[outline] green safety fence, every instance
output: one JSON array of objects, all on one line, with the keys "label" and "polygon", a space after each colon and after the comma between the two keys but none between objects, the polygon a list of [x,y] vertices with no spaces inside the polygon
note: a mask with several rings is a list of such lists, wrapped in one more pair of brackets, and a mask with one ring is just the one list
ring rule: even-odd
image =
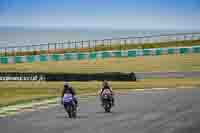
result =
[{"label": "green safety fence", "polygon": [[40,61],[43,62],[48,61],[48,55],[40,55]]},{"label": "green safety fence", "polygon": [[17,63],[22,63],[22,57],[20,56],[15,56],[14,58],[14,62]]},{"label": "green safety fence", "polygon": [[113,53],[114,57],[122,57],[122,51],[114,51]]},{"label": "green safety fence", "polygon": [[72,60],[73,58],[72,59],[72,54],[70,53],[66,53],[65,55],[64,53],[65,60]]},{"label": "green safety fence", "polygon": [[196,47],[192,47],[192,52],[195,53],[200,53],[200,46]]},{"label": "green safety fence", "polygon": [[0,57],[0,60],[1,64],[8,64],[8,57]]},{"label": "green safety fence", "polygon": [[95,52],[91,52],[89,58],[95,60],[97,57],[97,53]]},{"label": "green safety fence", "polygon": [[180,54],[184,54],[189,53],[189,48],[180,48]]},{"label": "green safety fence", "polygon": [[174,54],[175,53],[175,49],[173,48],[168,48],[167,50],[168,52],[166,53],[170,54]]},{"label": "green safety fence", "polygon": [[58,54],[52,54],[51,57],[52,60],[55,61],[59,61],[60,59],[60,55]]},{"label": "green safety fence", "polygon": [[196,53],[200,53],[200,46],[191,46],[193,47],[189,47],[171,48],[164,48],[146,49],[142,49],[144,50],[138,49],[129,50],[115,51],[102,51],[98,52],[82,53],[70,53],[60,54],[44,55],[46,54],[38,55],[19,56],[0,56],[0,63],[2,64],[15,63],[19,63],[26,62],[31,63],[37,61],[43,62],[47,61],[51,61],[70,60],[83,60],[88,59],[95,60],[98,58],[120,57],[131,57],[142,56],[157,55],[157,56],[165,54],[174,54],[178,52],[180,54]]},{"label": "green safety fence", "polygon": [[158,55],[162,55],[163,51],[163,49],[159,48],[158,50],[157,48],[155,52],[157,52],[154,54]]},{"label": "green safety fence", "polygon": [[101,55],[102,53],[102,58],[107,58],[111,57],[110,52],[102,52]]},{"label": "green safety fence", "polygon": [[89,54],[85,53],[78,53],[77,57],[78,55],[78,60],[82,60],[87,59],[87,55]]},{"label": "green safety fence", "polygon": [[149,56],[151,52],[151,50],[149,49],[144,49],[143,52],[144,57],[145,56]]},{"label": "green safety fence", "polygon": [[128,53],[128,57],[136,57],[136,50],[129,50]]},{"label": "green safety fence", "polygon": [[26,59],[28,63],[31,63],[35,61],[35,56],[33,55],[31,56],[26,56]]}]

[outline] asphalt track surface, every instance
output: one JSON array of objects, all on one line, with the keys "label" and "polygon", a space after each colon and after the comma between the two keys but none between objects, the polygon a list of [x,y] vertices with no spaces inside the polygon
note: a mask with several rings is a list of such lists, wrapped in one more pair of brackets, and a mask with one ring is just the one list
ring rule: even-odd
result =
[{"label": "asphalt track surface", "polygon": [[29,112],[10,117],[0,118],[0,132],[3,133],[111,133],[109,132],[118,133],[200,133],[200,89],[188,89],[153,90],[132,92],[128,94],[116,94],[116,106],[113,108],[112,113],[104,113],[103,109],[100,106],[98,97],[94,99],[89,100],[88,102],[84,101],[80,102],[80,108],[78,112],[78,119],[68,119],[64,110],[62,106],[57,106],[42,110],[33,112]]}]

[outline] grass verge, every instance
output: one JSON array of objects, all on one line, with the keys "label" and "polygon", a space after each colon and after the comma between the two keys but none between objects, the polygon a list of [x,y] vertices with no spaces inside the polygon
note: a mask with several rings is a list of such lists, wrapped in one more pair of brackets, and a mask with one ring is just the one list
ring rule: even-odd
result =
[{"label": "grass verge", "polygon": [[[62,88],[63,86],[63,82],[0,82],[0,106],[2,106],[9,105],[32,100],[56,97],[61,95]],[[167,79],[146,79],[136,82],[110,82],[114,90],[120,90],[141,89],[149,89],[157,87],[163,87],[172,88],[182,86],[189,86],[200,87],[200,78],[183,78],[169,79],[165,78]],[[94,82],[71,82],[70,84],[76,89],[77,93],[78,94],[97,93],[101,84],[102,83],[93,81]]]}]

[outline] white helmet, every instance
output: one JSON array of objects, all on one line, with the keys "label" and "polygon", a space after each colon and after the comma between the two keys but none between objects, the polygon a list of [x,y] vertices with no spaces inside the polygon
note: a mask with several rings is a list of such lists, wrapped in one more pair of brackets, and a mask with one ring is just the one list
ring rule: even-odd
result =
[{"label": "white helmet", "polygon": [[69,83],[65,81],[64,84],[64,86],[69,86]]}]

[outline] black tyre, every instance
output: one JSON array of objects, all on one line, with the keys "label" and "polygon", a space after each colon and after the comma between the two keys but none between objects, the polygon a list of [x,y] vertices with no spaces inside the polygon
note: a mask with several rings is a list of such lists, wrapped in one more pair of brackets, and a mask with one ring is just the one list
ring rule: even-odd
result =
[{"label": "black tyre", "polygon": [[76,118],[76,109],[75,105],[71,104],[66,105],[64,107],[66,112],[68,113],[68,117],[71,118]]},{"label": "black tyre", "polygon": [[68,111],[68,114],[69,118],[72,118],[72,114],[71,111]]},{"label": "black tyre", "polygon": [[68,106],[67,110],[69,118],[72,118],[73,116],[73,108],[70,104],[70,106]]},{"label": "black tyre", "polygon": [[107,102],[106,102],[104,107],[105,111],[106,112],[110,112],[111,108],[111,103]]},{"label": "black tyre", "polygon": [[76,112],[77,111],[73,111],[72,116],[74,118],[76,118],[77,117]]}]

